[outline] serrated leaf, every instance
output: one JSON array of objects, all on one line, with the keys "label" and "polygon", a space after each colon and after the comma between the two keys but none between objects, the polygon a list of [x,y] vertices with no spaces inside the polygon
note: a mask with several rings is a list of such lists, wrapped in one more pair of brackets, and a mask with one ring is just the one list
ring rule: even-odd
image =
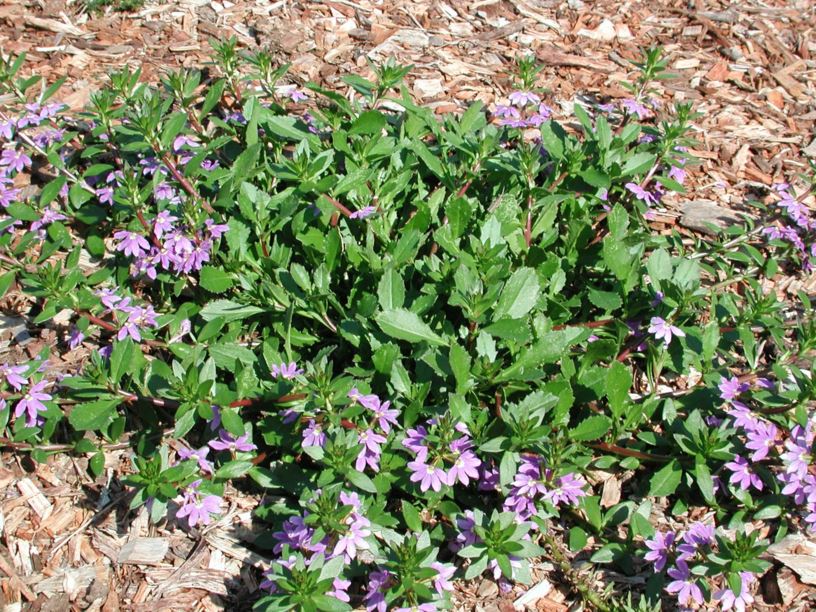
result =
[{"label": "serrated leaf", "polygon": [[97,431],[107,426],[117,413],[115,408],[122,402],[122,398],[108,398],[86,403],[75,405],[68,416],[68,421],[75,430],[80,431]]},{"label": "serrated leaf", "polygon": [[649,496],[657,497],[668,496],[675,492],[681,481],[683,471],[682,468],[677,460],[673,460],[657,472],[651,477],[650,482]]},{"label": "serrated leaf", "polygon": [[215,300],[204,306],[200,313],[203,319],[208,321],[220,316],[227,322],[244,319],[263,312],[265,310],[256,306],[242,304],[229,300]]},{"label": "serrated leaf", "polygon": [[205,266],[200,270],[199,281],[200,285],[205,289],[213,293],[222,293],[232,287],[233,283],[232,276],[222,269],[210,266]]},{"label": "serrated leaf", "polygon": [[603,291],[590,287],[587,296],[590,302],[595,306],[606,312],[610,312],[619,308],[622,306],[622,299],[617,293],[608,291]]},{"label": "serrated leaf", "polygon": [[383,274],[378,284],[378,297],[380,306],[385,310],[391,310],[403,307],[405,296],[405,287],[401,275],[395,270],[391,269],[387,269]]},{"label": "serrated leaf", "polygon": [[571,439],[577,441],[590,441],[598,439],[604,436],[611,428],[612,423],[610,418],[604,415],[593,415],[585,419],[574,428],[570,430],[569,434]]}]

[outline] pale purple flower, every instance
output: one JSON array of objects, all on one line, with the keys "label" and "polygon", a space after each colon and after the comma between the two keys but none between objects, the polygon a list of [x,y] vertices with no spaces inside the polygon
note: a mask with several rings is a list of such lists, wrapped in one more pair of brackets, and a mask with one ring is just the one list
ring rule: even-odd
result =
[{"label": "pale purple flower", "polygon": [[41,402],[52,400],[52,396],[44,391],[45,387],[50,383],[46,380],[42,380],[29,387],[20,400],[16,405],[14,414],[15,418],[19,418],[23,413],[27,413],[26,426],[31,428],[37,424],[39,417],[39,412],[45,412],[48,408]]},{"label": "pale purple flower", "polygon": [[410,428],[406,431],[406,436],[402,443],[403,446],[415,453],[419,453],[423,451],[427,452],[427,447],[423,444],[428,434],[427,430],[419,424],[416,429]]},{"label": "pale purple flower", "polygon": [[377,210],[375,206],[371,206],[369,205],[359,210],[352,212],[349,216],[349,218],[354,219],[364,219],[374,214]]},{"label": "pale purple flower", "polygon": [[721,399],[728,401],[732,400],[749,389],[749,384],[747,383],[740,382],[737,377],[732,377],[729,379],[722,377],[718,386]]},{"label": "pale purple flower", "polygon": [[529,104],[539,104],[541,101],[539,96],[533,92],[525,91],[513,91],[508,97],[510,103],[518,107],[523,107]]},{"label": "pale purple flower", "polygon": [[245,434],[237,438],[237,439],[225,430],[219,430],[219,440],[211,440],[208,445],[215,450],[224,451],[228,450],[232,452],[238,451],[243,452],[248,452],[257,449],[257,446],[248,441],[248,434]]},{"label": "pale purple flower", "polygon": [[437,492],[441,490],[443,485],[447,484],[447,476],[444,471],[432,464],[427,464],[427,454],[424,450],[417,455],[414,461],[408,462],[407,467],[412,473],[409,479],[413,482],[420,482],[420,491],[425,492],[430,488]]},{"label": "pale purple flower", "polygon": [[146,307],[140,306],[129,307],[124,307],[120,305],[119,309],[128,313],[128,318],[125,323],[118,332],[117,339],[121,341],[130,336],[135,342],[141,342],[142,337],[140,331],[149,327],[157,327],[158,325],[156,318],[157,314],[151,304]]},{"label": "pale purple flower", "polygon": [[238,123],[244,125],[248,122],[242,112],[238,111],[234,111],[227,114],[226,113],[225,120]]},{"label": "pale purple flower", "polygon": [[357,516],[350,525],[348,531],[339,538],[332,552],[333,556],[344,555],[347,563],[351,562],[356,556],[358,550],[367,550],[369,546],[365,538],[371,535],[370,526],[370,522],[365,517]]},{"label": "pale purple flower", "polygon": [[292,89],[288,94],[291,100],[296,103],[308,99],[308,95],[304,92],[297,89]]},{"label": "pale purple flower", "polygon": [[205,228],[208,233],[213,240],[217,240],[218,239],[229,230],[229,226],[226,224],[217,224],[213,219],[209,218],[205,220]]},{"label": "pale purple flower", "polygon": [[763,485],[761,478],[751,469],[749,462],[741,456],[737,455],[732,462],[728,462],[724,466],[732,472],[729,482],[737,485],[743,490],[747,490],[752,487],[762,491]]},{"label": "pale purple flower", "polygon": [[30,167],[32,162],[31,158],[25,154],[24,150],[8,149],[9,148],[3,150],[0,156],[0,166],[6,166],[10,169],[21,173],[26,167]]},{"label": "pale purple flower", "polygon": [[451,580],[456,570],[455,566],[446,566],[439,562],[433,562],[430,567],[437,571],[437,576],[435,577],[433,582],[435,590],[441,595],[445,591],[453,591],[453,584]]},{"label": "pale purple flower", "polygon": [[765,390],[774,391],[776,387],[775,383],[771,380],[767,378],[763,377],[757,377],[754,382],[756,388]]},{"label": "pale purple flower", "polygon": [[504,119],[516,119],[520,118],[520,111],[516,108],[512,106],[502,105],[497,105],[493,114],[498,117]]},{"label": "pale purple flower", "polygon": [[466,486],[470,484],[470,479],[479,480],[479,467],[482,463],[477,456],[470,450],[466,450],[458,454],[454,461],[454,463],[449,469],[447,475],[447,484],[454,487],[457,481]]},{"label": "pale purple flower", "polygon": [[685,560],[693,557],[698,548],[709,546],[715,542],[715,530],[713,526],[705,524],[701,522],[696,522],[691,525],[682,537],[682,543],[677,548],[680,560]]},{"label": "pale purple flower", "polygon": [[209,495],[203,496],[197,491],[202,481],[198,480],[189,485],[184,494],[183,503],[176,513],[177,518],[187,518],[188,525],[192,528],[198,524],[209,525],[211,521],[211,514],[217,514],[221,512],[222,498],[215,495]]},{"label": "pale purple flower", "polygon": [[195,459],[201,471],[208,474],[212,474],[214,470],[213,463],[206,459],[210,449],[206,446],[202,447],[197,450],[193,450],[183,446],[178,449],[177,454],[180,460],[184,460]]},{"label": "pale purple flower", "polygon": [[333,579],[332,586],[332,590],[326,592],[326,596],[331,597],[346,603],[350,602],[350,598],[346,590],[351,586],[351,581],[337,577]]},{"label": "pale purple flower", "polygon": [[199,146],[198,142],[189,137],[184,135],[181,135],[176,137],[172,145],[173,150],[176,154],[180,152],[185,145],[191,148],[195,148]]},{"label": "pale purple flower", "polygon": [[686,176],[686,171],[682,167],[676,166],[672,166],[669,171],[668,177],[674,180],[678,183],[683,184],[685,180]]},{"label": "pale purple flower", "polygon": [[733,425],[738,428],[742,428],[747,431],[751,431],[755,429],[759,421],[752,411],[744,404],[735,400],[733,400],[731,408],[725,411],[733,420]]},{"label": "pale purple flower", "polygon": [[204,159],[201,163],[201,169],[210,172],[218,168],[220,165],[218,160]]},{"label": "pale purple flower", "polygon": [[96,295],[100,298],[101,303],[109,310],[113,310],[119,302],[121,302],[123,298],[116,293],[116,289],[110,288],[103,288],[96,291]]},{"label": "pale purple flower", "polygon": [[399,415],[399,411],[395,409],[390,409],[390,401],[385,401],[374,409],[375,417],[378,421],[378,423],[383,432],[387,434],[391,431],[391,424],[396,425],[398,424],[396,417]]},{"label": "pale purple flower", "polygon": [[72,350],[76,349],[85,340],[85,336],[77,327],[72,327],[69,338],[69,348]]},{"label": "pale purple flower", "polygon": [[483,461],[480,470],[480,476],[477,488],[481,491],[496,491],[500,490],[500,475],[498,469],[496,469],[495,465],[489,465]]},{"label": "pale purple flower", "polygon": [[272,550],[277,554],[281,553],[284,545],[288,545],[291,548],[308,552],[321,552],[325,550],[325,546],[319,543],[314,545],[311,542],[315,531],[305,523],[304,517],[296,515],[285,520],[282,525],[282,531],[274,532],[272,537],[277,541]]},{"label": "pale purple flower", "polygon": [[0,123],[0,135],[7,140],[12,140],[13,136],[13,130],[15,126],[15,123],[13,119],[9,119]]},{"label": "pale purple flower", "polygon": [[114,191],[113,187],[107,186],[95,189],[95,194],[99,201],[103,204],[112,205],[114,202]]},{"label": "pale purple flower", "polygon": [[134,257],[138,257],[143,255],[150,250],[150,244],[144,237],[137,233],[124,230],[121,230],[114,233],[113,237],[120,242],[115,249],[122,252],[126,255],[130,255]]},{"label": "pale purple flower", "polygon": [[271,367],[271,376],[275,379],[279,378],[290,380],[305,372],[303,370],[298,368],[295,362],[291,362],[287,364],[283,362],[279,364],[273,364]]},{"label": "pale purple flower", "polygon": [[33,222],[30,227],[30,231],[37,231],[57,221],[67,220],[66,216],[53,209],[49,208],[42,211],[40,219]]},{"label": "pale purple flower", "polygon": [[145,176],[151,176],[158,171],[162,172],[164,175],[166,172],[159,161],[159,160],[154,157],[146,157],[139,162],[142,167],[142,171]]},{"label": "pale purple flower", "polygon": [[455,542],[450,545],[451,550],[455,552],[465,547],[476,543],[480,540],[474,530],[475,524],[475,514],[470,510],[465,510],[464,513],[456,517],[456,524],[458,531]]},{"label": "pale purple flower", "polygon": [[665,533],[657,532],[653,539],[648,539],[644,542],[649,551],[645,554],[644,559],[653,563],[655,572],[661,572],[667,564],[669,553],[675,541],[676,536],[675,532],[669,531]]},{"label": "pale purple flower", "polygon": [[381,402],[377,395],[371,394],[364,395],[360,393],[358,389],[355,387],[348,392],[348,397],[355,403],[359,403],[364,407],[370,410],[374,411],[378,409]]},{"label": "pale purple flower", "polygon": [[24,385],[28,382],[27,378],[21,375],[28,370],[28,366],[24,365],[12,366],[7,363],[5,363],[0,366],[0,378],[3,378],[7,384],[17,391],[20,391]]},{"label": "pale purple flower", "polygon": [[677,559],[677,568],[670,568],[667,575],[674,580],[665,589],[670,593],[676,594],[679,602],[681,606],[688,606],[689,602],[692,600],[698,604],[703,604],[705,600],[702,592],[700,588],[697,584],[697,580],[691,574],[685,561],[681,559]]},{"label": "pale purple flower", "polygon": [[209,428],[212,432],[216,430],[220,427],[221,421],[221,411],[220,406],[216,405],[212,405],[211,407],[213,415],[209,422]]},{"label": "pale purple flower", "polygon": [[378,570],[370,573],[368,579],[367,594],[363,597],[367,612],[386,612],[387,606],[383,591],[387,589],[391,581],[390,575],[387,570]]},{"label": "pale purple flower", "polygon": [[648,108],[634,99],[628,98],[630,99],[625,99],[621,102],[621,106],[630,114],[635,114],[641,120],[650,116],[651,112]]},{"label": "pale purple flower", "polygon": [[169,213],[171,212],[165,210],[158,213],[154,219],[153,232],[157,239],[161,239],[163,235],[173,229],[173,223],[179,219]]},{"label": "pale purple flower", "polygon": [[565,503],[568,505],[577,505],[580,498],[588,495],[584,489],[585,484],[581,478],[572,473],[568,473],[558,479],[555,488],[549,490],[544,497],[548,500],[555,506]]},{"label": "pale purple flower", "polygon": [[685,333],[679,328],[670,324],[660,317],[652,317],[650,321],[650,327],[648,328],[648,332],[654,335],[657,340],[662,339],[668,348],[673,336],[685,337]]},{"label": "pale purple flower", "polygon": [[310,419],[307,426],[302,433],[303,438],[302,445],[304,447],[312,447],[316,446],[323,447],[326,441],[326,436],[322,429],[321,425],[312,419]]},{"label": "pale purple flower", "polygon": [[650,206],[656,204],[657,200],[653,194],[636,183],[630,182],[625,184],[626,189],[636,196],[635,197]]},{"label": "pale purple flower", "polygon": [[771,448],[775,447],[778,431],[777,427],[772,423],[762,420],[758,420],[755,427],[751,430],[747,431],[747,440],[746,447],[754,452],[751,455],[751,461],[761,461],[767,457]]},{"label": "pale purple flower", "polygon": [[730,589],[722,589],[717,591],[713,594],[713,598],[721,603],[723,610],[729,610],[733,609],[739,612],[743,612],[755,601],[750,592],[750,585],[757,580],[750,572],[739,572],[741,583],[739,597]]},{"label": "pale purple flower", "polygon": [[656,307],[660,305],[664,300],[665,296],[663,292],[661,291],[656,291],[655,296],[651,301],[650,304],[652,307]]}]

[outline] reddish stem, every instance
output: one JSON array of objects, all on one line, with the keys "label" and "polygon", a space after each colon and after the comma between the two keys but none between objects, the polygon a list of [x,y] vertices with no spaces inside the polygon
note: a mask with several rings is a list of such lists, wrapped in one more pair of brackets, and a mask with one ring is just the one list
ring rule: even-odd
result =
[{"label": "reddish stem", "polygon": [[165,153],[160,157],[175,179],[189,195],[199,202],[202,207],[208,214],[212,214],[215,212],[211,205],[205,200],[203,199],[195,188],[185,176],[181,173],[169,154]]},{"label": "reddish stem", "polygon": [[326,194],[323,194],[323,197],[337,209],[341,213],[348,218],[352,215],[351,211],[341,203],[335,199]]}]

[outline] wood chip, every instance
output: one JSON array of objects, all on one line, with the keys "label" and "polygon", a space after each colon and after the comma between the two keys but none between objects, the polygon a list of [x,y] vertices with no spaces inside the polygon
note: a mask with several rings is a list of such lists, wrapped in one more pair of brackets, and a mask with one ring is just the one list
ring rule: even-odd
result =
[{"label": "wood chip", "polygon": [[93,37],[93,34],[90,34],[70,24],[59,21],[53,19],[41,18],[30,15],[24,15],[24,23],[29,26],[40,29],[76,37]]},{"label": "wood chip", "polygon": [[47,518],[51,513],[53,509],[52,505],[32,481],[28,478],[24,478],[17,481],[17,486],[21,493],[35,513],[43,520]]},{"label": "wood chip", "polygon": [[166,555],[169,548],[169,541],[165,538],[148,538],[140,537],[129,541],[121,547],[116,561],[121,564],[156,565],[160,563]]}]

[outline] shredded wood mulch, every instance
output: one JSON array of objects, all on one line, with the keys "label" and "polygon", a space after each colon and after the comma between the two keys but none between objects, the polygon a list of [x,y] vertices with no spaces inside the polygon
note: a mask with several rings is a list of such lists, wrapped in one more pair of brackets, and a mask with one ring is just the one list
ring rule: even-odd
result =
[{"label": "shredded wood mulch", "polygon": [[[613,100],[628,96],[620,82],[629,79],[640,48],[661,44],[676,77],[658,84],[661,102],[692,101],[700,114],[695,135],[700,144],[693,152],[701,161],[690,177],[687,195],[668,201],[653,222],[657,230],[707,231],[707,222],[729,223],[734,214],[752,214],[744,205],[746,198],[765,198],[772,183],[789,181],[807,168],[805,158],[816,158],[816,4],[810,0],[629,2],[566,0],[422,0],[226,1],[189,0],[149,5],[134,13],[85,14],[84,5],[72,0],[3,1],[0,5],[0,48],[5,53],[27,53],[30,67],[50,82],[66,76],[62,100],[78,111],[87,103],[90,93],[106,86],[108,72],[126,65],[142,68],[144,80],[158,81],[165,69],[210,65],[209,39],[236,36],[244,49],[268,48],[291,67],[288,78],[297,83],[312,81],[345,90],[340,77],[352,73],[371,75],[367,62],[393,57],[414,67],[406,82],[417,99],[438,112],[459,111],[475,99],[492,105],[510,92],[514,58],[532,52],[544,66],[539,83],[549,90],[548,104],[567,116],[576,100]],[[3,610],[248,610],[257,596],[260,571],[269,562],[262,548],[252,545],[263,529],[251,520],[260,497],[229,487],[224,495],[231,508],[216,524],[187,533],[171,521],[161,527],[150,526],[145,511],[128,512],[129,495],[120,480],[130,469],[129,452],[122,443],[106,451],[104,476],[94,480],[87,474],[87,459],[56,453],[47,464],[34,464],[24,451],[6,446],[0,470],[0,604]],[[461,610],[496,611],[528,609],[561,612],[578,606],[563,575],[544,560],[536,566],[533,587],[503,593],[488,579],[460,586],[455,597]],[[27,304],[11,295],[0,304],[0,361],[29,360],[46,344],[55,346],[51,366],[67,372],[82,362],[88,349],[68,352],[58,331],[27,326]],[[811,610],[814,593],[790,567],[780,564],[763,579],[756,607],[769,610]],[[592,576],[589,564],[579,557],[573,565],[601,590],[612,581],[619,593],[639,589],[649,575],[626,576],[609,572]],[[782,279],[774,286],[782,295],[816,290],[816,276]],[[601,484],[605,500],[620,499],[620,483],[607,480]]]}]

